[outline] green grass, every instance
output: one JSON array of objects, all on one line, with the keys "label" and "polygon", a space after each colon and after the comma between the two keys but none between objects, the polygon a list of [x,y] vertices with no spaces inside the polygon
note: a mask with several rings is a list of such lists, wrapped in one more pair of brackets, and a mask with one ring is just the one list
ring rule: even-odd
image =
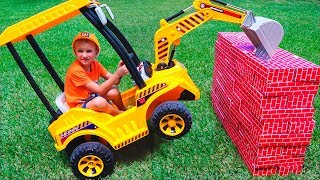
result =
[{"label": "green grass", "polygon": [[[212,79],[214,44],[218,32],[233,31],[241,31],[238,25],[221,22],[210,22],[182,38],[182,44],[177,48],[176,58],[183,62],[188,69],[190,74],[202,93],[199,101],[186,103],[193,115],[194,122],[191,132],[181,139],[174,141],[165,141],[153,135],[139,141],[116,152],[115,156],[117,161],[115,171],[109,179],[242,179],[252,179],[251,175],[212,109],[210,94]],[[0,47],[0,95],[1,103],[0,128],[0,179],[74,179],[65,154],[55,150],[53,141],[47,129],[50,116],[20,71],[6,47]],[[318,0],[266,0],[239,1],[231,0],[227,2],[246,9],[252,9],[255,15],[262,16],[277,20],[284,26],[285,36],[280,47],[319,65],[320,61],[319,53],[320,35],[319,23],[320,11],[320,5]],[[127,38],[141,59],[147,59],[153,63],[153,35],[159,26],[159,19],[167,17],[191,5],[192,0],[182,1],[149,0],[141,1],[121,0],[119,1],[107,1],[112,9],[116,17],[114,22]],[[72,39],[77,32],[85,30],[98,33],[86,20],[83,16],[79,16],[41,34],[36,39],[50,60],[60,76],[64,77],[67,68],[74,58],[70,47]],[[32,15],[62,2],[62,0],[32,1],[14,0],[14,1],[0,1],[0,32],[4,32],[5,28]],[[272,179],[314,179],[319,178],[320,137],[319,118],[320,99],[318,94],[313,105],[316,109],[315,118],[317,122],[311,143],[308,149],[302,174],[298,175],[291,174],[287,177],[271,176]],[[59,90],[27,43],[23,41],[15,46],[50,102],[54,102]],[[101,42],[102,50],[99,59],[109,70],[114,70],[119,58],[109,45],[98,35]],[[122,90],[132,85],[127,77],[121,85]]]}]

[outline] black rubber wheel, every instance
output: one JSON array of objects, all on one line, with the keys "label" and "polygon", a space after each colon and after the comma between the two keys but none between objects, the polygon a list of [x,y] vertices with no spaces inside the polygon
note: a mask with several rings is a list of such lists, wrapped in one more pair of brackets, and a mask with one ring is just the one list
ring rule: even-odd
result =
[{"label": "black rubber wheel", "polygon": [[155,133],[159,136],[165,139],[170,140],[179,138],[183,136],[189,132],[191,128],[192,124],[192,119],[191,114],[184,104],[181,103],[176,101],[169,101],[161,104],[156,108],[151,117],[150,124]]},{"label": "black rubber wheel", "polygon": [[113,156],[111,150],[102,144],[98,142],[87,142],[82,144],[75,148],[71,155],[70,160],[72,170],[75,176],[80,179],[97,179],[112,174],[114,168],[114,164],[115,164]]},{"label": "black rubber wheel", "polygon": [[85,142],[86,141],[82,138],[84,137],[77,137],[77,138],[68,143],[67,147],[66,145],[65,151],[68,157],[71,157],[71,155],[75,148],[79,145]]}]

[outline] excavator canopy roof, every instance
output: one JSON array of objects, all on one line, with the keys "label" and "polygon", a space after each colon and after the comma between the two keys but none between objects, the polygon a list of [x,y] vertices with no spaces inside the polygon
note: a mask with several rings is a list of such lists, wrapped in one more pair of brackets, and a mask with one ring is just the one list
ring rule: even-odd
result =
[{"label": "excavator canopy roof", "polygon": [[13,43],[25,40],[27,35],[32,35],[34,36],[55,26],[63,22],[72,18],[80,13],[79,9],[85,6],[89,5],[94,2],[91,0],[70,0],[54,7],[46,10],[31,17],[15,24],[7,28],[0,36],[0,47],[10,42]]}]

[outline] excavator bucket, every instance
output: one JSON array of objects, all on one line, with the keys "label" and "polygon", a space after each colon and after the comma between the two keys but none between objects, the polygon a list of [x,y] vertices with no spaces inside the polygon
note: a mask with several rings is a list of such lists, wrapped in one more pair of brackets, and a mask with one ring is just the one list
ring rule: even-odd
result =
[{"label": "excavator bucket", "polygon": [[262,17],[254,17],[251,11],[248,11],[246,18],[241,26],[242,29],[247,36],[256,48],[255,51],[256,56],[261,59],[266,60],[270,59],[272,57],[283,38],[284,32],[283,28],[280,23],[274,20],[269,19]]}]

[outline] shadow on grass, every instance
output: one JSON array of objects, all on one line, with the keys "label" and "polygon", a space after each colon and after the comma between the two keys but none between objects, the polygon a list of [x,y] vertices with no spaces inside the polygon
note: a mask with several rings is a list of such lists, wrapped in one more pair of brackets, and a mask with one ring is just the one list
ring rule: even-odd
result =
[{"label": "shadow on grass", "polygon": [[128,163],[143,159],[154,152],[155,150],[159,148],[159,145],[166,142],[166,141],[162,139],[152,132],[149,132],[151,133],[147,136],[139,140],[120,149],[116,151],[115,150],[113,151],[114,155],[115,161],[121,163]]}]

